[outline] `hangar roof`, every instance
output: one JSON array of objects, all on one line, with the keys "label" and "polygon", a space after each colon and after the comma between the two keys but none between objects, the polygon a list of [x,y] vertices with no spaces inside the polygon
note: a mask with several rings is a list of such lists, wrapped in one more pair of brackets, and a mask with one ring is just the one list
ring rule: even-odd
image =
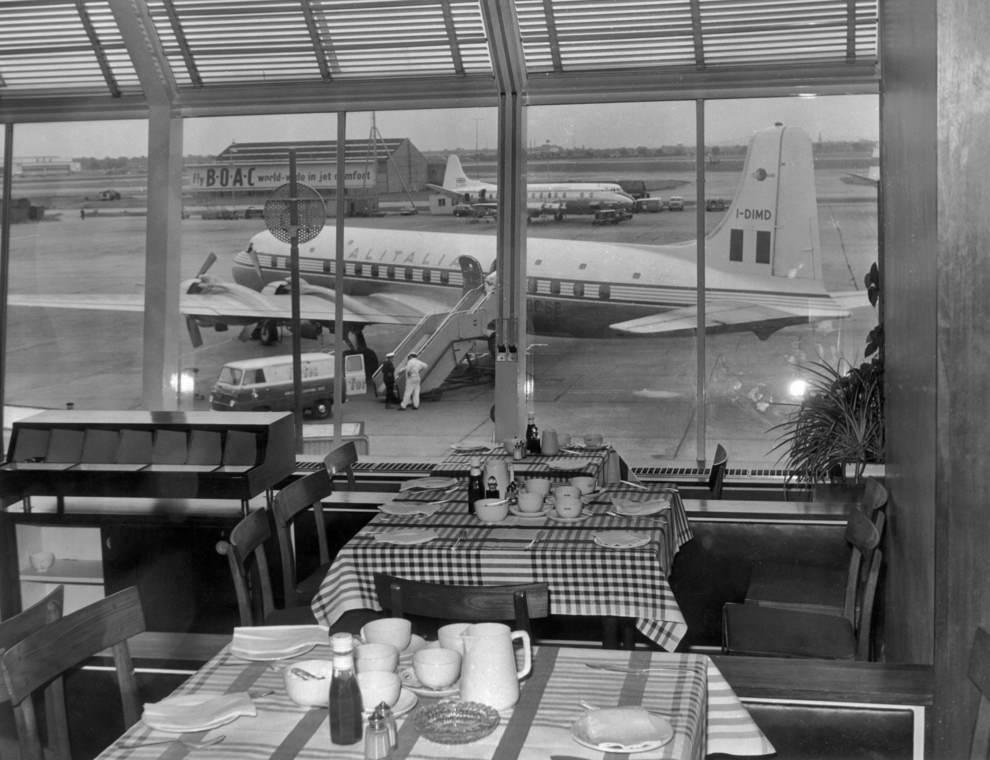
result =
[{"label": "hangar roof", "polygon": [[499,92],[523,92],[532,104],[754,96],[878,92],[878,0],[0,0],[0,121],[58,120],[141,117],[157,106],[182,116],[496,105]]}]

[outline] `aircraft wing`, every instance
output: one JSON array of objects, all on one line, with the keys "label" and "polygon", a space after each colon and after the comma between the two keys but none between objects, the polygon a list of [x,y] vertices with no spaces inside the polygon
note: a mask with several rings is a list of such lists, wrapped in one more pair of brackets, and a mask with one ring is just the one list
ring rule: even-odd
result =
[{"label": "aircraft wing", "polygon": [[[249,303],[237,295],[209,294],[186,294],[181,299],[180,310],[183,315],[237,323],[272,319],[288,321],[291,317],[291,297],[287,295],[270,295],[255,292]],[[344,296],[344,321],[365,324],[415,325],[424,314],[449,310],[449,306],[425,298],[412,298],[388,294],[375,294],[366,296]],[[8,304],[12,306],[109,311],[141,312],[145,309],[143,296],[65,294],[27,295],[10,294]],[[333,323],[335,307],[332,298],[303,294],[300,297],[300,317],[304,320]]]},{"label": "aircraft wing", "polygon": [[[775,303],[760,303],[752,301],[719,300],[711,303],[705,312],[705,324],[707,329],[713,329],[751,325],[757,334],[774,330],[770,325],[801,320],[814,320],[849,317],[849,312],[837,304],[825,300],[789,299]],[[697,308],[692,306],[673,309],[653,315],[611,324],[611,329],[632,334],[658,334],[694,330],[697,326]]]},{"label": "aircraft wing", "polygon": [[442,186],[429,183],[426,183],[426,187],[432,190],[447,196],[458,201],[462,201],[466,193],[474,192],[469,190],[464,190],[462,191],[449,189]]}]

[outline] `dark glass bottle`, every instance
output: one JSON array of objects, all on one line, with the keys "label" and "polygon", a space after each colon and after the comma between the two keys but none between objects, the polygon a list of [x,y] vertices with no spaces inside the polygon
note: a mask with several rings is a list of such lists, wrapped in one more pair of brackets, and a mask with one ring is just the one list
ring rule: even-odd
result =
[{"label": "dark glass bottle", "polygon": [[541,443],[540,434],[536,423],[534,414],[529,414],[525,435],[527,452],[534,454],[541,454]]},{"label": "dark glass bottle", "polygon": [[355,675],[353,652],[354,640],[350,633],[339,633],[331,636],[331,644],[333,655],[333,672],[329,687],[329,717],[331,742],[338,745],[352,745],[360,741],[362,737],[363,722],[361,693]]},{"label": "dark glass bottle", "polygon": [[471,467],[468,480],[468,510],[469,514],[475,514],[475,505],[476,501],[485,497],[485,487],[481,467],[480,459],[472,458]]}]

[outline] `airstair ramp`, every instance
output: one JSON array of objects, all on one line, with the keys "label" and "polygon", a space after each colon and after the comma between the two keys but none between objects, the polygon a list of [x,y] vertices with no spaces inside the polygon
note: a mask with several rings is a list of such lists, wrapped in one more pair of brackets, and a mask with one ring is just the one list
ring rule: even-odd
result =
[{"label": "airstair ramp", "polygon": [[[481,285],[464,293],[459,301],[449,312],[425,315],[395,348],[395,360],[397,384],[402,387],[402,374],[408,354],[413,351],[428,365],[421,377],[421,394],[437,390],[464,359],[464,352],[457,351],[457,344],[478,339],[487,340],[487,326],[495,317],[496,299],[490,290]],[[382,388],[380,366],[373,375],[376,386]]]}]

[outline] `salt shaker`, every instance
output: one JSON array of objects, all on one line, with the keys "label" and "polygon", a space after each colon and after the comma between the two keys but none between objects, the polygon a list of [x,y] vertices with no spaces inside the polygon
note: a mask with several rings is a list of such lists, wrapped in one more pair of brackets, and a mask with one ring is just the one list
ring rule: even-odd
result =
[{"label": "salt shaker", "polygon": [[392,746],[390,740],[388,726],[384,717],[377,707],[369,718],[367,727],[365,731],[364,756],[365,760],[388,760],[393,757]]},{"label": "salt shaker", "polygon": [[397,728],[394,715],[387,703],[383,701],[377,706],[376,711],[381,713],[384,719],[388,732],[390,744],[394,750],[397,742]]}]

